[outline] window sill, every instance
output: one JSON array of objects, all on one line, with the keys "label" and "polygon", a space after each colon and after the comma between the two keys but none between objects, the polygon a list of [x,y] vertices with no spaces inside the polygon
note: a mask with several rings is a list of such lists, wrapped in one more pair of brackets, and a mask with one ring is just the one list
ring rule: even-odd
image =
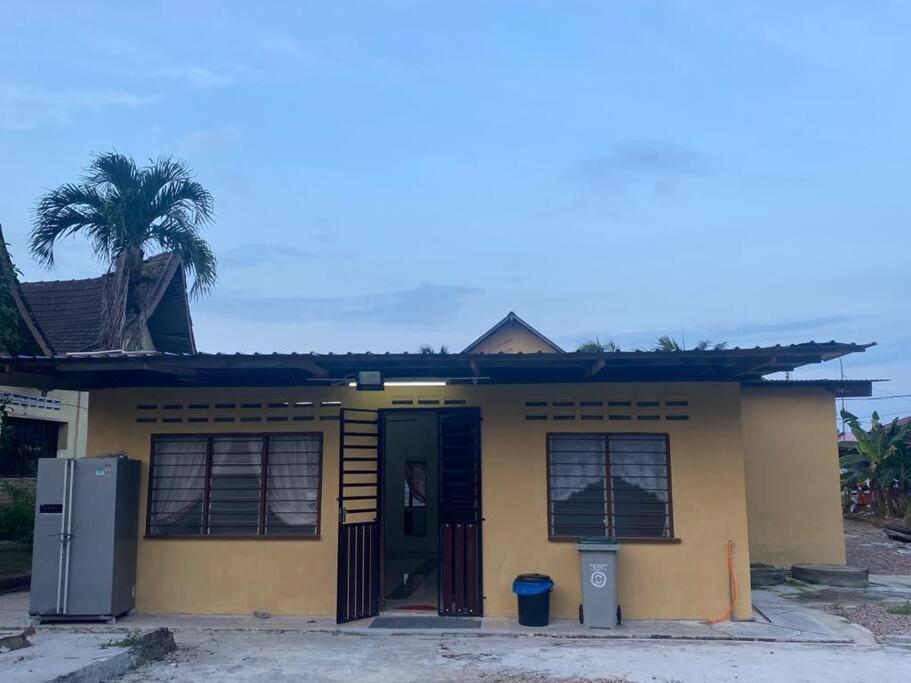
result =
[{"label": "window sill", "polygon": [[189,540],[204,541],[228,540],[235,541],[316,541],[321,540],[321,535],[294,535],[290,534],[282,535],[200,535],[155,535],[145,534],[142,539],[146,540],[159,541],[176,540],[185,541]]},{"label": "window sill", "polygon": [[[678,544],[682,543],[682,539],[678,537],[620,537],[615,539],[619,545],[630,544]],[[583,539],[564,537],[549,537],[547,541],[561,543],[579,543]]]}]

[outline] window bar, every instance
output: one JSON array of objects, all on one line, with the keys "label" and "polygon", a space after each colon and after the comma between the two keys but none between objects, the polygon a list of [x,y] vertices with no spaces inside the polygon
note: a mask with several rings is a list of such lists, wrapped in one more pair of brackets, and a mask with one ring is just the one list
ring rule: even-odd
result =
[{"label": "window bar", "polygon": [[205,536],[209,536],[209,510],[212,467],[212,453],[213,449],[212,442],[212,436],[206,437],[206,452],[205,479],[203,493],[203,502],[202,521],[200,533]]},{"label": "window bar", "polygon": [[268,466],[269,436],[265,435],[261,441],[261,459],[260,463],[261,467],[260,474],[261,479],[260,484],[260,503],[259,516],[258,535],[265,536],[266,514],[266,503],[268,483]]},{"label": "window bar", "polygon": [[610,445],[609,437],[601,434],[601,439],[604,456],[604,468],[605,506],[606,510],[605,527],[605,535],[610,538],[614,536],[614,501],[613,501],[611,480]]}]

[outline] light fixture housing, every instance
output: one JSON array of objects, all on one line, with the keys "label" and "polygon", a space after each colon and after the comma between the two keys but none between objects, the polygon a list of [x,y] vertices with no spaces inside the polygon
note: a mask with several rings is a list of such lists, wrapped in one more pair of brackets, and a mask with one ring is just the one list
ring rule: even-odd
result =
[{"label": "light fixture housing", "polygon": [[378,371],[361,371],[357,373],[357,380],[354,384],[358,391],[382,391],[384,387],[382,372]]}]

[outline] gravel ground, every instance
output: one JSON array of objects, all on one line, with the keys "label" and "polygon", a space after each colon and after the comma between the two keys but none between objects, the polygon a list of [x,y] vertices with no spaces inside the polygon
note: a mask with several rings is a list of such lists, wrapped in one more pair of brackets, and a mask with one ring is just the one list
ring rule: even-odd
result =
[{"label": "gravel ground", "polygon": [[859,605],[828,605],[826,610],[852,622],[862,625],[878,636],[887,635],[911,635],[911,615],[898,615],[887,612],[885,605],[877,604],[861,604]]},{"label": "gravel ground", "polygon": [[844,523],[847,565],[870,569],[870,574],[911,575],[911,544],[890,540],[881,528],[866,522],[845,518]]}]

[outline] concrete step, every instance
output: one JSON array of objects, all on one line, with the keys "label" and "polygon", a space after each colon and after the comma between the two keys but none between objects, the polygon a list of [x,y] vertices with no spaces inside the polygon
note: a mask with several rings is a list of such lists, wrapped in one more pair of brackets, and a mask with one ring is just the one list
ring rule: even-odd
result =
[{"label": "concrete step", "polygon": [[869,586],[869,570],[860,568],[841,565],[813,564],[794,564],[792,568],[792,578],[810,583],[841,587],[860,588]]}]

